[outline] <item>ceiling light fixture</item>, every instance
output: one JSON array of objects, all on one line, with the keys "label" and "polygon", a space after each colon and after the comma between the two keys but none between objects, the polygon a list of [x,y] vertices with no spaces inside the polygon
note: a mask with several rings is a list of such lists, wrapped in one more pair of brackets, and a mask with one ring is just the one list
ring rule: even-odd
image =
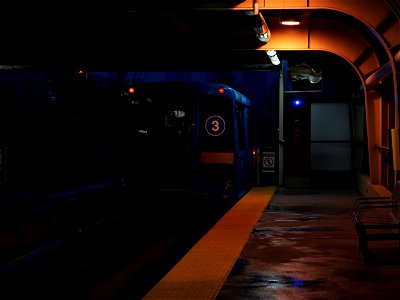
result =
[{"label": "ceiling light fixture", "polygon": [[282,20],[281,23],[283,25],[295,26],[300,24],[300,21],[294,20]]},{"label": "ceiling light fixture", "polygon": [[267,42],[269,41],[271,37],[271,33],[261,13],[258,14],[261,22],[261,26],[256,28],[253,28],[255,31],[258,39],[262,42]]},{"label": "ceiling light fixture", "polygon": [[260,41],[265,43],[269,41],[271,37],[271,33],[264,18],[261,13],[262,12],[257,12],[259,13],[255,14],[254,11],[245,11],[246,14],[251,17],[252,26],[254,31],[255,31],[257,37]]},{"label": "ceiling light fixture", "polygon": [[258,1],[256,1],[254,6],[254,10],[244,11],[245,12],[247,16],[251,17],[251,21],[252,27],[255,32],[258,39],[262,42],[266,43],[270,40],[271,36],[271,33],[263,16],[259,11],[258,6]]},{"label": "ceiling light fixture", "polygon": [[272,64],[275,65],[279,65],[280,63],[280,61],[277,54],[275,50],[266,50],[266,52],[268,55],[270,59]]},{"label": "ceiling light fixture", "polygon": [[301,19],[300,14],[293,12],[289,12],[291,13],[286,13],[280,17],[280,24],[290,26],[295,26],[300,25],[301,21]]}]

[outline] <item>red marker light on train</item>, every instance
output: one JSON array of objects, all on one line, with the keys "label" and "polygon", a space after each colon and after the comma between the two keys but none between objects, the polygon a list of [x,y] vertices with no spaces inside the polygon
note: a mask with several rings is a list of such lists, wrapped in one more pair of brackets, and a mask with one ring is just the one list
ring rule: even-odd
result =
[{"label": "red marker light on train", "polygon": [[135,91],[136,90],[132,87],[131,86],[128,90],[129,94],[133,94]]},{"label": "red marker light on train", "polygon": [[220,87],[218,90],[219,93],[222,94],[226,91],[225,90],[223,87]]},{"label": "red marker light on train", "polygon": [[81,69],[77,71],[76,70],[76,74],[78,78],[82,78],[85,79],[87,78],[87,74],[85,70]]}]

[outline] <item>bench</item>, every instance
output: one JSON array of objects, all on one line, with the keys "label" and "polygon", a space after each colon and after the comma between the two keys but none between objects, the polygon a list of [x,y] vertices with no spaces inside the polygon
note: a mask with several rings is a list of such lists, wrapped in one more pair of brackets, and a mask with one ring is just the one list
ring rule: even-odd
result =
[{"label": "bench", "polygon": [[370,258],[369,243],[371,241],[398,241],[399,246],[400,248],[400,181],[397,181],[393,191],[391,197],[369,197],[357,198],[354,204],[352,212],[352,216],[359,239],[359,249],[363,255],[364,259],[367,260]]}]

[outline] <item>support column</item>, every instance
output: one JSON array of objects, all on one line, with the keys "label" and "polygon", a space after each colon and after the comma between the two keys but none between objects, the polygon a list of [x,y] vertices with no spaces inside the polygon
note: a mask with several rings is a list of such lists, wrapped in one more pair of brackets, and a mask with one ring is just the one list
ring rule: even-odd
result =
[{"label": "support column", "polygon": [[366,122],[368,141],[369,165],[370,174],[370,178],[371,184],[381,184],[381,173],[382,175],[381,164],[382,156],[380,152],[376,147],[377,145],[381,145],[382,137],[382,96],[380,92],[376,91],[370,91],[366,93],[365,107],[366,111]]}]

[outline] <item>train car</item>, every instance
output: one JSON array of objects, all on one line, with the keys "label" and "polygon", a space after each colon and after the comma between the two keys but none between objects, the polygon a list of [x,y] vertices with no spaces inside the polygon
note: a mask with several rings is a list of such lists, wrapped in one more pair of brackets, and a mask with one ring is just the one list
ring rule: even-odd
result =
[{"label": "train car", "polygon": [[195,194],[213,196],[228,199],[236,199],[248,191],[254,182],[255,162],[252,130],[254,130],[252,119],[252,104],[249,98],[226,84],[199,82],[170,82],[148,82],[129,87],[122,95],[125,102],[129,102],[130,106],[129,110],[132,134],[132,145],[130,149],[130,162],[128,166],[132,168],[130,176],[139,187],[151,182],[154,188],[163,191],[185,191]]}]

